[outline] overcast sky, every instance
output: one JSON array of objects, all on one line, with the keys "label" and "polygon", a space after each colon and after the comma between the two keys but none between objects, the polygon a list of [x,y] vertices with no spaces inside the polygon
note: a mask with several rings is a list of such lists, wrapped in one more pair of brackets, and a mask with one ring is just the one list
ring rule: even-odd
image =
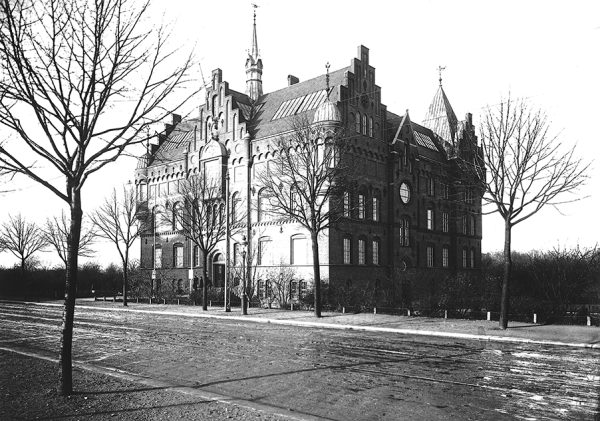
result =
[{"label": "overcast sky", "polygon": [[[470,111],[477,126],[486,104],[495,104],[510,91],[513,97],[525,97],[547,112],[566,149],[576,148],[576,154],[591,160],[598,157],[600,139],[597,128],[600,114],[600,1],[395,1],[305,1],[256,0],[259,47],[264,66],[263,77],[264,93],[286,87],[288,73],[306,80],[325,72],[325,62],[330,62],[332,71],[349,65],[361,43],[370,49],[370,64],[376,68],[376,83],[382,88],[382,101],[390,111],[401,114],[408,108],[412,121],[421,122],[438,86],[437,66],[445,66],[443,85],[456,114],[461,120]],[[252,7],[249,1],[202,2],[193,0],[156,1],[147,24],[169,23],[172,29],[172,41],[184,50],[194,48],[205,77],[209,79],[212,68],[221,68],[232,89],[244,92],[246,50],[251,47]],[[598,213],[600,206],[600,163],[594,162],[588,185],[581,191],[582,201],[556,209],[548,208],[513,230],[513,250],[549,250],[554,247],[594,246],[600,236]],[[6,220],[8,214],[20,212],[26,217],[41,223],[48,216],[59,214],[65,205],[48,191],[25,179],[16,179],[11,185],[19,191],[0,195],[0,221]],[[90,179],[83,192],[85,213],[95,208],[113,187],[133,179],[134,158],[125,158]],[[499,215],[495,214],[483,218],[483,252],[501,250],[503,246],[503,224]],[[96,259],[103,266],[118,259],[113,245],[99,244]],[[0,255],[0,266],[12,265],[16,260],[6,252]],[[44,262],[57,262],[51,252],[39,255]],[[139,256],[139,245],[133,254]],[[197,71],[198,85],[202,79]]]}]

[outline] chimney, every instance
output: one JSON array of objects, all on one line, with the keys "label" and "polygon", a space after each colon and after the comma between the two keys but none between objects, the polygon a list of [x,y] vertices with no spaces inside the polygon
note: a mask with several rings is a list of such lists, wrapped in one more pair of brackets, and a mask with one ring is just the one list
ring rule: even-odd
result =
[{"label": "chimney", "polygon": [[295,84],[299,83],[299,78],[295,76],[291,75],[288,75],[287,78],[288,82],[288,86],[291,86]]}]

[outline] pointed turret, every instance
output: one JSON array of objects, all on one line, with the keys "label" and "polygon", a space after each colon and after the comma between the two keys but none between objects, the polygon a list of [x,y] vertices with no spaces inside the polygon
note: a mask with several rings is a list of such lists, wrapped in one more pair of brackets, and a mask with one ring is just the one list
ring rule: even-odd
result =
[{"label": "pointed turret", "polygon": [[442,86],[441,72],[444,68],[440,67],[439,87],[430,106],[423,123],[423,125],[429,128],[437,135],[446,142],[453,146],[455,146],[457,138],[458,120],[456,116]]},{"label": "pointed turret", "polygon": [[262,75],[263,65],[259,53],[257,40],[256,21],[256,5],[253,5],[254,9],[254,16],[252,42],[251,48],[248,53],[248,57],[246,60],[246,73],[247,77],[246,86],[246,93],[252,101],[256,101],[263,94],[262,83]]}]

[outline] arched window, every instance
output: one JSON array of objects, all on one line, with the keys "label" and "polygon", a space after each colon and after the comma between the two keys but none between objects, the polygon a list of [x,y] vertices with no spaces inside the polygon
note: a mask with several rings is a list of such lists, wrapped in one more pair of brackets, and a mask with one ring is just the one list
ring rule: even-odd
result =
[{"label": "arched window", "polygon": [[213,204],[212,211],[212,225],[213,229],[217,229],[218,228],[219,220],[218,221],[219,213],[219,205],[217,204]]},{"label": "arched window", "polygon": [[372,263],[375,265],[379,265],[379,253],[380,243],[378,239],[374,239],[372,242]]},{"label": "arched window", "polygon": [[468,266],[468,260],[467,252],[468,252],[466,247],[465,246],[462,250],[462,266],[463,268],[467,268]]},{"label": "arched window", "polygon": [[308,252],[306,235],[298,234],[291,237],[291,242],[290,247],[291,251],[290,256],[290,263],[293,265],[303,265],[307,264],[307,256]]},{"label": "arched window", "polygon": [[371,117],[369,117],[369,122],[368,129],[370,138],[371,137],[373,137],[373,118]]},{"label": "arched window", "polygon": [[184,267],[184,251],[183,244],[179,243],[175,243],[173,247],[173,267],[180,268]]},{"label": "arched window", "polygon": [[258,249],[257,264],[260,265],[268,264],[272,262],[272,259],[267,258],[269,251],[273,252],[272,248],[271,246],[272,242],[271,238],[266,236],[267,237],[261,237],[258,242]]},{"label": "arched window", "polygon": [[472,248],[470,250],[470,259],[469,257],[470,268],[475,268],[475,250],[476,249]]},{"label": "arched window", "polygon": [[177,202],[173,205],[172,216],[172,229],[176,231],[184,229],[183,228],[183,222],[182,218],[183,218],[181,202]]},{"label": "arched window", "polygon": [[351,237],[346,235],[343,239],[343,263],[346,264],[351,264],[352,261],[351,256]]},{"label": "arched window", "polygon": [[355,123],[355,131],[358,133],[362,132],[361,131],[361,114],[359,113],[357,113]]},{"label": "arched window", "polygon": [[403,217],[400,221],[400,246],[404,246],[405,247],[409,246],[410,224],[409,219],[405,217]]},{"label": "arched window", "polygon": [[449,247],[447,246],[443,246],[442,251],[442,265],[444,268],[448,268],[449,266]]},{"label": "arched window", "polygon": [[216,287],[220,287],[224,285],[225,273],[225,260],[223,254],[219,253],[216,253],[213,258],[213,273],[212,271],[213,278],[213,285]]},{"label": "arched window", "polygon": [[217,107],[217,100],[218,96],[216,95],[215,94],[212,98],[212,108],[213,114]]},{"label": "arched window", "polygon": [[358,243],[358,264],[361,265],[365,265],[366,263],[366,240],[363,238],[359,238]]},{"label": "arched window", "polygon": [[426,248],[426,264],[428,268],[433,268],[434,266],[434,246],[432,245],[428,245]]},{"label": "arched window", "polygon": [[469,234],[472,236],[474,236],[476,231],[476,225],[475,217],[471,215],[469,218]]},{"label": "arched window", "polygon": [[193,250],[193,266],[196,267],[200,266],[200,251],[198,246],[196,245],[194,245]]}]

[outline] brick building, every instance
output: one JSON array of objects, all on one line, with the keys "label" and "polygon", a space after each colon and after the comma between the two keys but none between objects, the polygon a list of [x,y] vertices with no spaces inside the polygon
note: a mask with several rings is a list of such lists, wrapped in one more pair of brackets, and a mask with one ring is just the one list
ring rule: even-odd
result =
[{"label": "brick building", "polygon": [[[481,190],[467,180],[463,162],[480,162],[481,156],[470,113],[463,122],[458,120],[440,83],[423,124],[412,123],[408,111],[401,115],[391,112],[381,101],[381,87],[377,85],[374,68],[369,61],[369,50],[362,45],[348,66],[303,82],[290,74],[286,88],[268,93],[262,91],[263,64],[258,52],[255,21],[251,49],[246,60],[247,83],[244,93],[231,89],[220,69],[214,69],[205,92],[205,100],[196,117],[183,121],[176,115],[158,140],[139,161],[135,176],[140,204],[156,210],[169,198],[177,197],[178,183],[193,175],[210,173],[224,182],[229,179],[229,202],[233,216],[241,203],[250,203],[250,211],[240,223],[250,226],[245,239],[238,232],[230,240],[231,266],[238,266],[241,247],[260,249],[262,254],[250,263],[256,267],[257,296],[264,297],[269,292],[268,268],[286,266],[294,270],[293,292],[296,297],[311,290],[312,276],[310,236],[295,223],[270,220],[260,215],[260,187],[255,181],[256,174],[274,156],[273,141],[289,130],[293,119],[304,118],[317,123],[335,123],[344,127],[351,150],[360,166],[360,177],[355,180],[356,187],[345,193],[344,202],[348,207],[346,216],[320,237],[321,277],[332,286],[343,288],[380,286],[409,281],[413,301],[434,300],[444,278],[462,273],[476,275],[480,267],[482,229],[481,220]],[[149,224],[141,237],[141,266],[149,272],[154,268],[157,280],[171,284],[179,293],[188,293],[193,286],[191,279],[202,273],[199,253],[175,223],[165,224],[158,221],[155,228]],[[211,284],[216,287],[224,286],[227,242],[223,241],[208,258],[208,273]]]}]

